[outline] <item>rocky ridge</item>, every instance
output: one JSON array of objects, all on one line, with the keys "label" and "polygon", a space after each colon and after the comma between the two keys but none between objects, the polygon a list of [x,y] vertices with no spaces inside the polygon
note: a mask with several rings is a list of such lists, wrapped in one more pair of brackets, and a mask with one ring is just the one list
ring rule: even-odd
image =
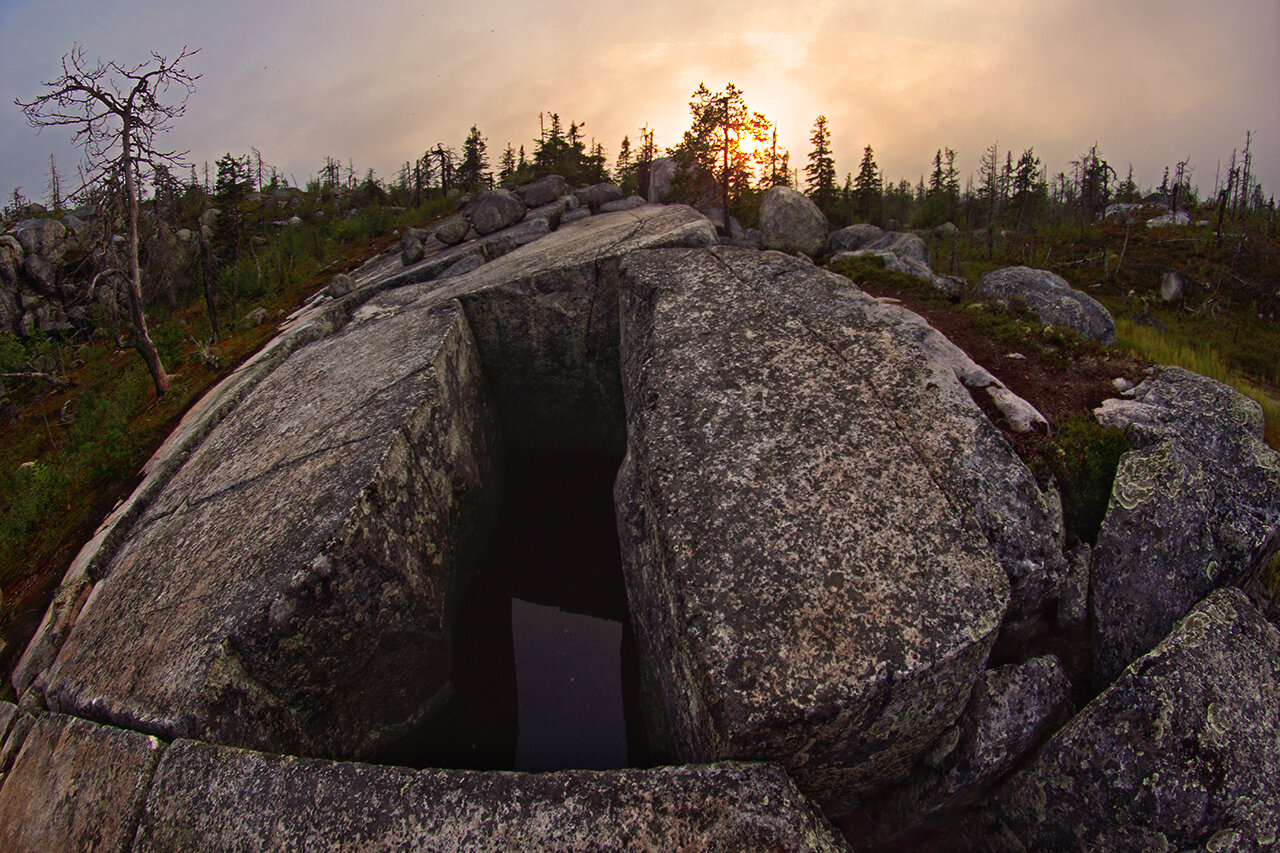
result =
[{"label": "rocky ridge", "polygon": [[[641,204],[604,185],[576,192],[549,179],[486,197],[318,294],[271,345],[199,403],[149,465],[144,482],[76,559],[14,677],[20,706],[0,705],[0,836],[6,849],[78,849],[92,828],[124,850],[273,843],[343,850],[357,838],[458,849],[616,847],[833,849],[927,842],[932,827],[963,826],[949,841],[977,849],[1165,844],[1266,849],[1277,829],[1259,804],[1274,798],[1278,635],[1241,592],[1275,553],[1280,505],[1277,456],[1258,440],[1257,413],[1204,378],[1165,369],[1099,414],[1131,435],[1097,550],[1064,554],[1060,501],[1021,461],[972,396],[983,393],[1026,430],[1044,419],[920,318],[795,255],[733,247],[751,239],[686,207]],[[392,768],[365,763],[409,729],[426,726],[452,702],[450,653],[457,603],[491,527],[504,449],[626,451],[614,490],[632,625],[677,768],[532,775]],[[993,643],[1045,630],[1071,605],[1099,626],[1096,699],[1051,656],[992,666]],[[855,246],[887,253],[929,280],[928,251],[914,234],[805,234],[802,214],[762,222],[761,243],[807,254]],[[1127,579],[1151,576],[1142,537],[1180,512],[1206,534],[1179,554],[1174,595],[1152,598]],[[1101,806],[1085,795],[1101,755],[1123,755],[1112,782],[1134,808]],[[1151,456],[1178,461],[1193,500],[1138,501],[1165,477]],[[1196,785],[1153,782],[1188,771],[1216,781],[1211,804]],[[1111,641],[1108,624],[1142,628],[1135,640]],[[1083,605],[1069,564],[1092,576]],[[28,251],[16,238],[0,244],[1,260]],[[39,229],[26,229],[31,248],[51,252]],[[1215,481],[1208,459],[1237,474]],[[1154,615],[1131,619],[1138,598]]]}]

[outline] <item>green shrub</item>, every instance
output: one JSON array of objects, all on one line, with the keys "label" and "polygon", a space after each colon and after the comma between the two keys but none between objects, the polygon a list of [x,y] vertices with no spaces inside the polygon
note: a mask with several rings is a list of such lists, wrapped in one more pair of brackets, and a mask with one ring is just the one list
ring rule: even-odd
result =
[{"label": "green shrub", "polygon": [[63,465],[37,462],[25,467],[21,467],[6,477],[4,483],[8,506],[0,521],[0,564],[7,565],[22,561],[27,551],[29,542],[34,531],[45,523],[51,514],[65,511],[67,493],[74,479],[73,472]]},{"label": "green shrub", "polygon": [[1066,418],[1057,425],[1051,457],[1053,471],[1061,491],[1066,529],[1079,540],[1096,544],[1100,528],[1107,509],[1120,457],[1130,448],[1122,430],[1102,426],[1089,415],[1077,414]]}]

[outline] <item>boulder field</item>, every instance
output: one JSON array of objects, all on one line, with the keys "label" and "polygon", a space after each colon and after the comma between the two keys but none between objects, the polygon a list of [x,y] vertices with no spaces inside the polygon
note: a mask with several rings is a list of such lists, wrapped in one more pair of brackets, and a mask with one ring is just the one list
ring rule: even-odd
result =
[{"label": "boulder field", "polygon": [[[91,842],[122,849],[884,849],[1273,849],[1280,766],[1280,635],[1245,593],[1272,561],[1280,539],[1280,458],[1261,442],[1257,407],[1203,377],[1163,368],[1097,414],[1130,436],[1097,546],[1068,553],[1055,483],[1033,475],[983,409],[994,404],[1015,429],[1044,429],[1044,418],[918,316],[813,263],[800,252],[869,250],[900,258],[925,279],[931,274],[919,237],[862,230],[817,235],[801,201],[787,197],[786,227],[806,243],[788,253],[747,248],[692,208],[627,200],[607,185],[571,193],[562,180],[546,180],[487,196],[325,289],[285,323],[275,341],[200,401],[148,465],[142,482],[77,557],[14,674],[18,704],[0,703],[0,850],[79,850]],[[643,685],[646,735],[670,767],[528,773],[379,765],[411,733],[429,732],[456,708],[460,606],[494,537],[507,453],[606,453],[621,461],[613,492],[627,603]],[[1083,677],[1027,638],[1049,636],[1077,607],[1076,658],[1094,661]]]}]

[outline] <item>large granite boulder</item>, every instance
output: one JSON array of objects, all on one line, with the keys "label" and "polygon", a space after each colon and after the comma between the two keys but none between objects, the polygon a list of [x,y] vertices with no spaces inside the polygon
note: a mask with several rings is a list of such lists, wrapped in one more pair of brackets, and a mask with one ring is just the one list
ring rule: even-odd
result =
[{"label": "large granite boulder", "polygon": [[1021,299],[1043,323],[1073,330],[1083,337],[1108,345],[1115,344],[1115,322],[1105,307],[1088,295],[1072,288],[1061,276],[1049,271],[1020,266],[993,271],[982,276],[972,294],[976,298],[987,298],[1007,307],[1016,299]]},{"label": "large granite boulder", "polygon": [[131,849],[134,833],[159,755],[165,746],[156,738],[60,715],[45,715],[34,723],[0,789],[0,849],[14,853],[44,853],[59,851]]},{"label": "large granite boulder", "polygon": [[693,761],[748,758],[776,760],[831,814],[849,807],[860,794],[899,779],[962,711],[1000,625],[1008,600],[1008,582],[973,517],[942,491],[893,404],[885,402],[879,382],[845,353],[883,341],[880,333],[815,328],[803,307],[849,281],[784,255],[722,249],[637,252],[623,259],[621,359],[628,428],[627,454],[615,491],[628,596],[640,650],[656,676],[682,759]]},{"label": "large granite boulder", "polygon": [[472,225],[478,234],[487,235],[515,224],[525,218],[526,206],[521,197],[507,190],[497,190],[484,190],[476,194],[469,211]]},{"label": "large granite boulder", "polygon": [[884,232],[877,226],[869,224],[854,224],[832,232],[827,236],[824,251],[827,254],[849,251],[855,251],[862,248],[867,244],[880,238]]},{"label": "large granite boulder", "polygon": [[439,222],[431,232],[435,239],[448,246],[456,245],[465,240],[471,226],[470,220],[462,214],[455,214]]},{"label": "large granite boulder", "polygon": [[1137,850],[1273,851],[1280,840],[1280,670],[1280,632],[1262,618],[1238,589],[1221,589],[1193,609],[1155,649],[1135,662],[1106,690],[1052,738],[1034,760],[1003,784],[989,811],[1029,850],[1133,851]]},{"label": "large granite boulder", "polygon": [[218,742],[316,755],[361,756],[374,753],[446,707],[450,697],[451,628],[462,588],[494,507],[494,469],[501,451],[469,328],[457,303],[419,305],[414,287],[384,294],[361,307],[340,331],[292,353],[230,411],[147,507],[96,583],[51,669],[36,682],[51,708],[169,738],[185,736]]},{"label": "large granite boulder", "polygon": [[549,175],[519,187],[515,190],[528,208],[538,208],[553,202],[569,193],[570,189],[566,180],[558,175]]},{"label": "large granite boulder", "polygon": [[865,250],[877,252],[890,252],[905,259],[910,259],[928,268],[930,263],[929,251],[923,239],[914,233],[890,231],[864,244],[861,248]]},{"label": "large granite boulder", "polygon": [[1262,412],[1256,403],[1223,384],[1180,368],[1160,367],[1122,399],[1107,400],[1096,413],[1102,424],[1124,429],[1131,448],[1121,459],[1093,559],[1092,599],[1096,687],[1103,687],[1133,659],[1153,647],[1196,602],[1217,586],[1244,583],[1270,560],[1280,543],[1280,455],[1264,444]]},{"label": "large granite boulder", "polygon": [[58,220],[41,218],[21,221],[13,227],[12,232],[26,254],[43,256],[56,261],[60,249],[67,235],[67,228]]},{"label": "large granite boulder", "polygon": [[277,849],[319,851],[374,849],[465,851],[552,850],[718,850],[839,851],[847,848],[777,766],[729,764],[647,770],[571,771],[537,774],[405,769],[292,758],[178,740],[164,755],[139,825],[135,852],[190,849],[194,838],[201,849]]},{"label": "large granite boulder", "polygon": [[815,258],[822,250],[825,244],[829,226],[825,215],[808,197],[790,187],[776,186],[767,191],[762,199],[759,218],[762,248],[777,250],[789,253],[801,253]]}]

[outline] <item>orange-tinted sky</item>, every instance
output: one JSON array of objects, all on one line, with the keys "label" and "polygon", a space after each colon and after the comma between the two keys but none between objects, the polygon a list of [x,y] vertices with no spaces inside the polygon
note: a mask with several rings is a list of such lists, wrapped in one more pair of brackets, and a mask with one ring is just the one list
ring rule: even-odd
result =
[{"label": "orange-tinted sky", "polygon": [[205,76],[169,140],[199,163],[256,146],[266,159],[303,184],[330,153],[389,179],[401,163],[438,142],[458,146],[473,123],[486,135],[493,164],[507,142],[532,148],[540,110],[579,120],[613,159],[622,136],[649,124],[660,147],[674,144],[688,124],[688,98],[701,81],[716,89],[731,81],[745,92],[748,105],[774,119],[794,165],[804,166],[814,116],[828,116],[840,173],[855,171],[864,145],[871,144],[886,177],[919,179],[939,147],[955,147],[965,176],[992,142],[1017,154],[1029,146],[1056,172],[1095,143],[1123,176],[1130,162],[1141,185],[1158,184],[1164,167],[1188,157],[1202,193],[1212,192],[1217,165],[1255,129],[1255,167],[1270,194],[1280,189],[1280,2],[1276,0],[993,0],[742,2],[479,0],[469,2],[293,0],[154,3],[130,0],[0,0],[0,191],[7,200],[14,185],[43,200],[50,152],[67,176],[78,159],[63,129],[28,130],[12,99],[36,95],[74,41],[91,55],[139,62],[151,49],[171,54],[184,44],[202,48],[190,66]]}]

